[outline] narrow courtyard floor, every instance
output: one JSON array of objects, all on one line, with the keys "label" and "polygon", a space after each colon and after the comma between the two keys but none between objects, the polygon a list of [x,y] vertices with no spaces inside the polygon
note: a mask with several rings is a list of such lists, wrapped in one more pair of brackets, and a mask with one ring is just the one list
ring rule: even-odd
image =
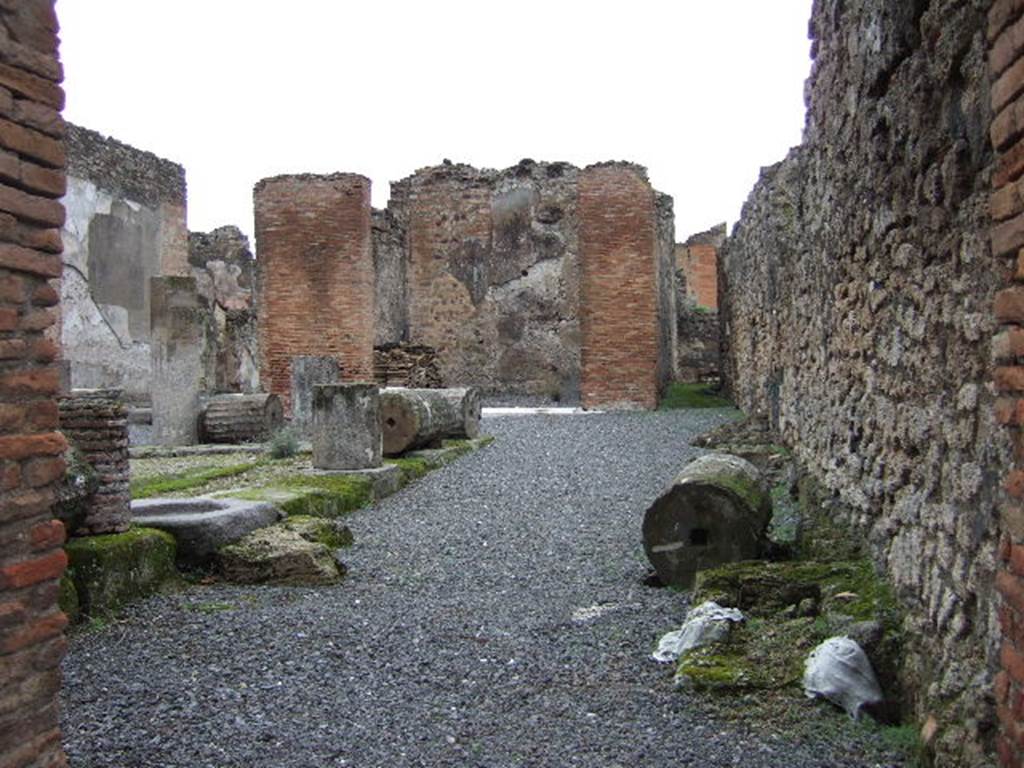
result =
[{"label": "narrow courtyard floor", "polygon": [[904,765],[882,730],[787,692],[769,701],[682,692],[672,687],[672,668],[649,660],[658,635],[679,626],[687,609],[687,594],[644,586],[648,568],[639,532],[645,509],[696,450],[689,438],[730,418],[731,411],[691,410],[650,413],[506,416],[483,421],[495,443],[346,518],[356,543],[342,554],[350,572],[343,584],[329,589],[201,585],[136,604],[115,620],[73,633],[64,667],[63,724],[66,749],[73,766],[291,767],[306,766],[625,766],[863,766]]}]

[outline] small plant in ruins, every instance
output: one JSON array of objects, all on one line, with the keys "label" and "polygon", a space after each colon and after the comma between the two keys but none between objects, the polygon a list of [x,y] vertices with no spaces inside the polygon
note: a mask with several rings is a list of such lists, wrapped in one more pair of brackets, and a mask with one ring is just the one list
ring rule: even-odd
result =
[{"label": "small plant in ruins", "polygon": [[299,440],[298,435],[295,430],[290,427],[283,427],[275,432],[267,442],[267,450],[271,457],[275,459],[281,459],[293,457],[298,452],[299,444]]}]

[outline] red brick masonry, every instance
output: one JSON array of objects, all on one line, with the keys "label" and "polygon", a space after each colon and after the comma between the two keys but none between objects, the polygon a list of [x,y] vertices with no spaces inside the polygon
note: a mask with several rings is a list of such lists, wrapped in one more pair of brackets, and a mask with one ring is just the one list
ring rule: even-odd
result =
[{"label": "red brick masonry", "polygon": [[581,400],[585,407],[620,406],[656,408],[658,400],[658,279],[654,193],[646,178],[634,167],[623,164],[589,166],[581,172],[579,185],[580,249],[582,277],[581,310],[582,349]]},{"label": "red brick masonry", "polygon": [[261,381],[267,390],[279,395],[290,414],[291,373],[290,368],[292,356],[333,356],[339,359],[346,381],[373,381],[374,307],[375,283],[371,243],[370,180],[354,174],[280,176],[259,181],[254,192],[260,295],[260,338],[263,355]]},{"label": "red brick masonry", "polygon": [[63,525],[51,518],[55,483],[63,474],[65,440],[58,429],[56,345],[43,336],[57,316],[59,297],[50,280],[62,274],[60,229],[65,217],[60,199],[65,190],[62,110],[64,101],[53,0],[1,0],[0,5],[0,375],[0,766],[26,768],[65,765],[58,724],[57,701],[66,619],[57,606],[59,579],[66,565]]},{"label": "red brick masonry", "polygon": [[998,394],[996,418],[1012,432],[1016,466],[1004,483],[1005,500],[1001,510],[1003,533],[1001,552],[1005,569],[997,574],[996,586],[1003,599],[999,613],[1003,636],[1000,659],[1002,669],[996,679],[996,703],[1001,732],[997,744],[1001,766],[1024,767],[1024,432],[1024,312],[1024,136],[1024,0],[995,0],[989,12],[989,66],[993,84],[991,94],[993,119],[990,135],[997,159],[993,173],[993,190],[990,209],[993,222],[992,247],[994,255],[1005,260],[1008,286],[996,296],[994,311],[1001,328],[993,341],[994,381]]}]

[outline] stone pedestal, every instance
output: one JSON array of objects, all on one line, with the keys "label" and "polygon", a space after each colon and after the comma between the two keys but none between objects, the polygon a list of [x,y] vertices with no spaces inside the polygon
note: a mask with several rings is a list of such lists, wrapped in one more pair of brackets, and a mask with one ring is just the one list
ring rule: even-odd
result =
[{"label": "stone pedestal", "polygon": [[313,386],[318,385],[335,384],[341,382],[341,366],[336,357],[324,356],[293,356],[290,361],[291,379],[291,395],[290,402],[292,427],[302,435],[309,436],[311,431],[313,416]]},{"label": "stone pedestal", "polygon": [[76,448],[95,474],[95,491],[77,501],[84,508],[82,518],[74,521],[75,530],[69,530],[69,534],[88,535],[117,533],[127,530],[131,521],[127,413],[120,389],[75,390],[59,401],[60,429],[72,447]]},{"label": "stone pedestal", "polygon": [[313,463],[316,468],[331,470],[351,470],[378,467],[382,462],[382,435],[380,421],[380,398],[378,386],[371,384],[370,383],[315,385],[313,389],[313,406],[312,433]]},{"label": "stone pedestal", "polygon": [[197,291],[195,278],[171,276],[151,278],[151,327],[153,442],[159,445],[187,445],[196,443],[201,392],[205,391],[205,361],[209,313]]}]

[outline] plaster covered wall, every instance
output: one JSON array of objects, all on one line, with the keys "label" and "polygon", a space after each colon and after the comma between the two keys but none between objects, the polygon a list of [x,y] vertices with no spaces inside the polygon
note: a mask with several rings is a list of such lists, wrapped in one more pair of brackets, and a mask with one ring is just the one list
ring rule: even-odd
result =
[{"label": "plaster covered wall", "polygon": [[129,400],[144,400],[151,387],[149,335],[150,327],[149,279],[154,276],[188,273],[184,170],[180,166],[80,127],[68,126],[68,188],[63,200],[68,215],[62,231],[65,269],[61,283],[62,313],[60,332],[63,358],[71,364],[71,385],[76,388],[123,388]]},{"label": "plaster covered wall", "polygon": [[994,586],[998,532],[996,493],[1009,461],[1008,441],[994,423],[990,341],[994,328],[992,300],[1006,270],[989,248],[990,114],[985,2],[876,0],[817,0],[812,14],[814,65],[808,85],[809,111],[804,144],[779,164],[763,171],[721,260],[719,284],[727,382],[739,405],[748,412],[763,412],[803,464],[837,497],[838,508],[889,576],[907,610],[908,654],[905,682],[918,720],[935,719],[937,765],[989,766],[995,729],[992,688],[999,639]]}]

